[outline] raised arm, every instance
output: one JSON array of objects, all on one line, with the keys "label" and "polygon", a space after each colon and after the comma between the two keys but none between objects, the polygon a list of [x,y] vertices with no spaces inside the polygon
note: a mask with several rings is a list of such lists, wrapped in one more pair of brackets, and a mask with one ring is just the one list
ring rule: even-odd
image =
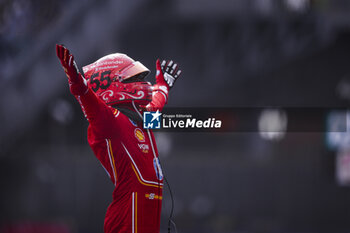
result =
[{"label": "raised arm", "polygon": [[81,106],[85,116],[88,120],[93,130],[99,135],[103,137],[110,137],[113,131],[107,121],[112,121],[114,118],[115,112],[109,107],[101,100],[96,95],[87,84],[87,82],[83,75],[80,73],[73,56],[67,48],[62,45],[56,45],[56,53],[67,76],[70,89],[71,93],[75,96]]}]

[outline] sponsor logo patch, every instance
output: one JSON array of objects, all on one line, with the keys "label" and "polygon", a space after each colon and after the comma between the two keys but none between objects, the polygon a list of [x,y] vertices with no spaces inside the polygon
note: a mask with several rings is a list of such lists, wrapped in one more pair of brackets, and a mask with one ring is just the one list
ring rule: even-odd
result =
[{"label": "sponsor logo patch", "polygon": [[156,199],[161,200],[162,200],[162,196],[157,195],[154,193],[148,193],[150,194],[145,194],[145,196],[147,199],[154,200],[158,200]]},{"label": "sponsor logo patch", "polygon": [[139,148],[141,149],[143,153],[148,153],[149,151],[149,145],[147,144],[138,144]]},{"label": "sponsor logo patch", "polygon": [[158,180],[162,180],[163,178],[163,174],[160,163],[158,158],[154,158],[153,163],[155,172],[158,179]]},{"label": "sponsor logo patch", "polygon": [[136,128],[134,132],[135,134],[135,136],[139,142],[145,142],[145,137],[141,129],[137,128]]}]

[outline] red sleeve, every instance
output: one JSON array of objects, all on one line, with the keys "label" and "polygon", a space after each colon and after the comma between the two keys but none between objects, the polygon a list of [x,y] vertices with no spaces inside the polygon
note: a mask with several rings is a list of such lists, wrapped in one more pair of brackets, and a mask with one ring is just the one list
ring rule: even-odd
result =
[{"label": "red sleeve", "polygon": [[118,110],[112,108],[106,105],[101,99],[97,97],[93,91],[89,88],[88,92],[86,94],[82,95],[75,96],[80,104],[85,116],[89,122],[92,129],[96,135],[105,138],[110,138],[117,132],[113,128],[113,121],[115,121],[115,117],[118,113]]},{"label": "red sleeve", "polygon": [[157,84],[155,85],[154,86],[152,96],[152,100],[146,107],[146,111],[157,111],[157,110],[161,111],[166,103],[167,103],[168,95],[168,88],[165,86],[161,86]]}]

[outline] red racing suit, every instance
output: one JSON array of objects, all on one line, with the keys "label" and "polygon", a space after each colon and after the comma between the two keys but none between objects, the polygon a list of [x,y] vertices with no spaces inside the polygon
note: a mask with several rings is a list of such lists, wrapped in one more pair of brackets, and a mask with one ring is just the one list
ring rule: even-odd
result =
[{"label": "red racing suit", "polygon": [[[136,123],[132,121],[125,115],[116,109],[107,105],[89,88],[86,94],[76,97],[81,106],[83,111],[89,122],[88,133],[88,142],[95,155],[106,171],[115,186],[113,193],[113,199],[107,210],[105,218],[104,229],[105,233],[158,233],[160,229],[160,218],[162,198],[163,179],[161,169],[158,158],[158,153],[156,143],[152,131],[147,129],[143,129],[142,123]],[[159,91],[153,91],[152,102],[147,106],[146,110],[161,110],[167,101],[167,93]]]}]

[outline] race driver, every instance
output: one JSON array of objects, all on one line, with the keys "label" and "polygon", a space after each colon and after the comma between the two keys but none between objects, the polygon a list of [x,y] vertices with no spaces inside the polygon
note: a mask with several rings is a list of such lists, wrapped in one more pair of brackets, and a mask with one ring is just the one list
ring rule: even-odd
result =
[{"label": "race driver", "polygon": [[145,66],[124,54],[116,53],[105,56],[91,64],[83,67],[84,74],[80,73],[73,56],[63,45],[56,45],[56,53],[67,76],[71,93],[76,97],[89,123],[88,132],[88,142],[94,153],[106,171],[115,186],[112,203],[108,207],[105,218],[104,233],[159,233],[163,182],[163,175],[159,161],[156,143],[152,131],[142,127],[143,111],[160,111],[167,102],[169,90],[181,73],[176,63],[169,61],[156,62],[156,82],[154,86],[143,80],[150,72]]}]

